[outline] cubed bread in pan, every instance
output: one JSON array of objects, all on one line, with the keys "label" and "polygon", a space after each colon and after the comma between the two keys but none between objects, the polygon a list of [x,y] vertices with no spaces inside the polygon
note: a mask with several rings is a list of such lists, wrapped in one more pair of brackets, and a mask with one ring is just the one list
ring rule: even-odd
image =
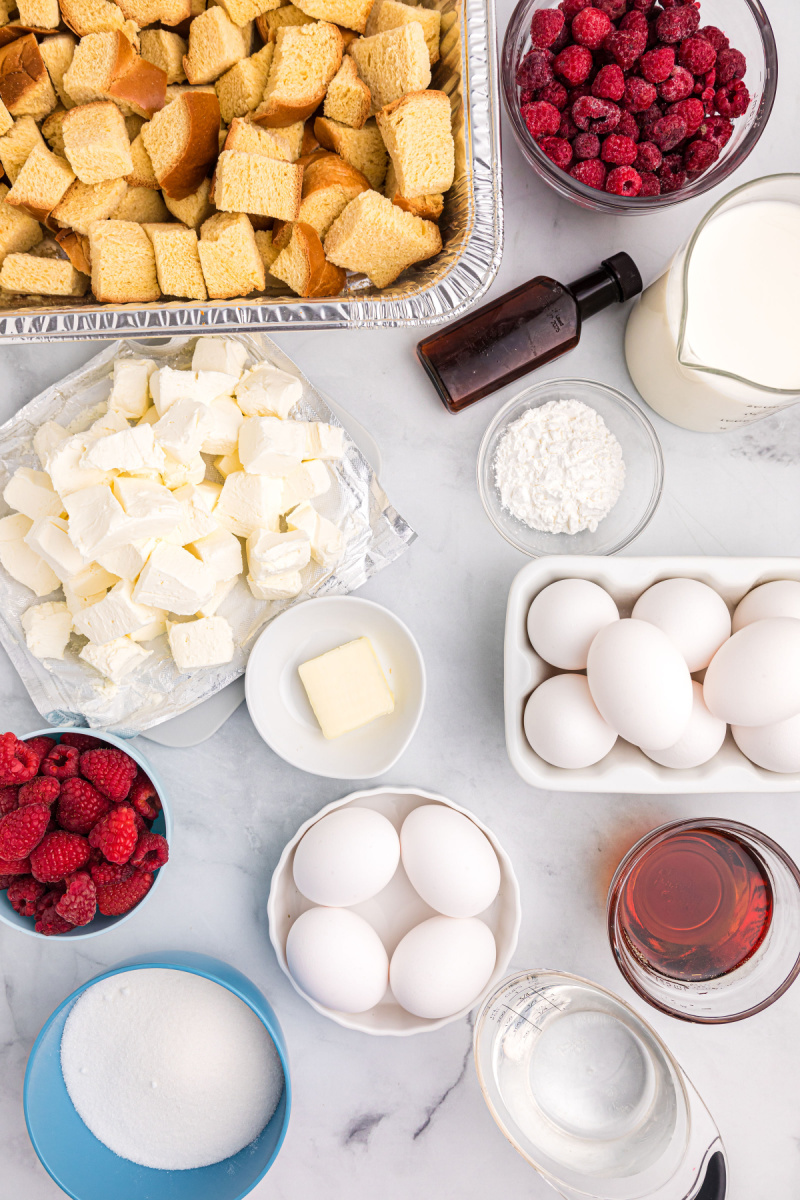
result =
[{"label": "cubed bread in pan", "polygon": [[281,128],[265,128],[239,118],[234,118],[227,133],[224,146],[224,150],[237,150],[289,162],[295,162],[300,158],[305,128],[303,121]]},{"label": "cubed bread in pan", "polygon": [[27,251],[40,243],[44,235],[41,224],[21,210],[6,203],[9,188],[4,184],[0,184],[0,263],[7,253]]},{"label": "cubed bread in pan", "polygon": [[274,41],[278,29],[288,26],[299,26],[315,23],[313,18],[307,15],[292,3],[288,3],[264,13],[256,18],[256,25],[263,42]]},{"label": "cubed bread in pan", "polygon": [[168,86],[166,90],[166,103],[168,104],[184,95],[191,94],[203,94],[216,95],[216,90],[214,84],[195,86],[185,84],[173,84]]},{"label": "cubed bread in pan", "polygon": [[2,137],[11,130],[14,120],[2,100],[0,100],[0,137]]},{"label": "cubed bread in pan", "polygon": [[24,209],[29,215],[44,223],[75,179],[75,174],[66,159],[53,154],[42,142],[31,151],[6,198],[8,204]]},{"label": "cubed bread in pan", "polygon": [[59,203],[50,214],[50,225],[70,228],[83,235],[88,235],[90,227],[96,220],[105,220],[111,217],[128,191],[128,186],[124,179],[118,178],[93,184],[87,184],[77,180],[70,186]]},{"label": "cubed bread in pan", "polygon": [[148,153],[144,144],[144,140],[141,133],[131,143],[130,150],[132,165],[132,170],[125,178],[130,187],[144,187],[159,191],[159,185]]},{"label": "cubed bread in pan", "polygon": [[443,248],[438,226],[402,210],[376,191],[368,191],[355,198],[333,224],[324,241],[325,254],[333,262],[346,269],[366,274],[376,287],[384,287],[391,283],[411,264],[429,259]]},{"label": "cubed bread in pan", "polygon": [[318,22],[310,25],[286,26],[278,30],[273,59],[262,102],[252,114],[252,119],[255,123],[269,127],[283,127],[308,118],[323,100],[328,86],[341,65],[343,46],[341,33],[335,25],[327,22]]},{"label": "cubed bread in pan", "polygon": [[165,105],[166,75],[162,70],[141,58],[122,32],[99,32],[83,36],[77,46],[72,61],[63,78],[63,86],[70,98],[78,105],[98,100],[115,100],[124,110],[128,109],[148,119]]},{"label": "cubed bread in pan", "polygon": [[23,25],[39,29],[57,29],[61,20],[58,0],[17,0],[18,21]]},{"label": "cubed bread in pan", "polygon": [[253,228],[245,213],[217,213],[203,224],[198,248],[205,281],[209,296],[213,299],[224,299],[245,296],[254,291],[262,291],[265,285],[264,265],[256,243]]},{"label": "cubed bread in pan", "polygon": [[196,231],[176,223],[144,225],[144,229],[153,244],[159,287],[164,295],[197,300],[207,300],[207,292],[198,250],[198,239]]},{"label": "cubed bread in pan", "polygon": [[390,158],[384,189],[384,195],[394,204],[400,208],[415,215],[428,220],[438,220],[443,210],[444,198],[441,193],[421,195],[410,199],[402,195],[398,187],[394,166]]},{"label": "cubed bread in pan", "polygon": [[365,34],[369,36],[416,21],[421,25],[428,49],[431,67],[440,59],[441,12],[434,8],[427,8],[419,4],[407,4],[397,0],[375,0],[368,19]]},{"label": "cubed bread in pan", "polygon": [[298,0],[297,6],[308,15],[318,20],[336,24],[363,34],[373,0]]},{"label": "cubed bread in pan", "polygon": [[286,283],[297,295],[310,298],[339,295],[346,284],[346,272],[326,259],[321,240],[314,228],[302,222],[295,222],[291,228],[291,236],[287,246],[282,249],[270,268],[272,275]]},{"label": "cubed bread in pan", "polygon": [[59,0],[62,16],[68,27],[80,37],[95,33],[112,32],[121,32],[127,37],[134,47],[138,47],[138,30],[135,23],[125,19],[119,6],[111,0]]},{"label": "cubed bread in pan", "polygon": [[291,221],[295,220],[299,211],[302,190],[303,168],[297,165],[258,155],[233,150],[224,152],[219,156],[215,173],[214,202],[219,211],[249,213]]},{"label": "cubed bread in pan", "polygon": [[263,95],[274,51],[274,43],[269,43],[256,53],[236,63],[218,79],[215,86],[219,100],[222,120],[229,124],[234,118],[243,116],[257,107]]},{"label": "cubed bread in pan", "polygon": [[86,275],[78,273],[68,259],[48,258],[26,253],[10,253],[4,258],[0,272],[0,287],[8,291],[22,294],[72,296],[76,297],[84,295],[88,287],[89,279]]},{"label": "cubed bread in pan", "polygon": [[367,178],[336,154],[324,154],[304,169],[302,198],[297,219],[313,228],[320,238],[324,238],[333,222],[356,196],[370,189]]},{"label": "cubed bread in pan", "polygon": [[92,272],[91,279],[93,294],[99,302],[118,303],[155,301],[160,297],[152,244],[140,224],[128,221],[108,220],[95,222],[92,226],[89,237]]},{"label": "cubed bread in pan", "polygon": [[182,199],[194,193],[211,169],[218,156],[218,136],[220,120],[219,101],[214,93],[184,93],[157,113],[143,131],[144,144],[161,188],[171,198]]},{"label": "cubed bread in pan", "polygon": [[239,60],[247,55],[247,48],[242,30],[231,21],[224,9],[215,4],[193,20],[190,27],[188,52],[184,59],[184,70],[189,83],[193,85],[212,83]]},{"label": "cubed bread in pan", "polygon": [[383,108],[376,116],[377,124],[393,164],[399,190],[408,199],[447,191],[452,186],[455,166],[455,151],[451,125],[451,109],[449,97],[442,91],[428,90],[408,94]]},{"label": "cubed bread in pan", "polygon": [[388,163],[388,155],[380,132],[374,119],[370,119],[361,129],[354,129],[324,117],[317,117],[314,126],[316,136],[322,146],[338,154],[366,177],[373,188],[380,188],[384,181]]},{"label": "cubed bread in pan", "polygon": [[179,200],[173,199],[164,193],[163,198],[168,211],[179,221],[192,228],[197,229],[215,212],[215,207],[210,198],[211,178],[204,178],[195,192]]},{"label": "cubed bread in pan", "polygon": [[28,34],[0,48],[0,97],[9,113],[15,117],[29,115],[37,119],[42,119],[55,108],[57,101],[54,89],[34,35]]},{"label": "cubed bread in pan", "polygon": [[174,26],[191,17],[191,7],[190,0],[114,0],[119,6],[124,16],[134,22],[140,29],[158,22],[168,26]]},{"label": "cubed bread in pan", "polygon": [[359,76],[355,61],[350,55],[345,55],[339,70],[331,82],[325,97],[323,111],[325,116],[353,128],[362,128],[369,116],[371,108],[371,94],[369,89]]},{"label": "cubed bread in pan", "polygon": [[45,146],[43,137],[33,117],[25,115],[15,120],[10,130],[0,138],[0,160],[6,174],[13,184],[16,180],[27,158],[36,145]]},{"label": "cubed bread in pan", "polygon": [[43,39],[39,44],[39,51],[44,61],[54,88],[61,102],[65,108],[71,107],[74,102],[68,95],[63,87],[63,77],[71,62],[77,43],[75,37],[69,33],[58,33]]},{"label": "cubed bread in pan", "polygon": [[161,192],[145,187],[129,187],[112,214],[113,219],[121,221],[129,221],[141,224],[166,221],[170,219],[169,211],[166,206]]},{"label": "cubed bread in pan", "polygon": [[354,58],[359,74],[371,91],[373,113],[408,93],[425,90],[431,83],[430,58],[422,27],[419,23],[414,22],[352,42],[347,52]]},{"label": "cubed bread in pan", "polygon": [[161,29],[144,29],[140,39],[140,53],[142,58],[150,62],[165,72],[168,85],[182,82],[186,78],[183,68],[183,58],[188,51],[188,43],[178,33]]},{"label": "cubed bread in pan", "polygon": [[66,113],[62,126],[66,157],[81,182],[91,184],[123,178],[133,170],[130,144],[124,119],[118,107],[112,101],[101,101],[74,107]]},{"label": "cubed bread in pan", "polygon": [[269,11],[279,7],[283,0],[217,0],[218,4],[222,7],[235,25],[243,26]]},{"label": "cubed bread in pan", "polygon": [[91,272],[91,262],[88,236],[79,233],[72,229],[62,229],[57,232],[55,236],[56,241],[76,270],[88,276]]},{"label": "cubed bread in pan", "polygon": [[41,132],[51,150],[60,156],[65,157],[65,148],[63,136],[63,120],[66,115],[67,110],[59,105],[41,124]]}]

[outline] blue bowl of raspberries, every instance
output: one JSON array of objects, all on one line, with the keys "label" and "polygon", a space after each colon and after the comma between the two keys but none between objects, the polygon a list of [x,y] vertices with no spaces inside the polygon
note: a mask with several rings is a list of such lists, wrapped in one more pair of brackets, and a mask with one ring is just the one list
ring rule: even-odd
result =
[{"label": "blue bowl of raspberries", "polygon": [[587,208],[607,212],[649,212],[699,195],[722,182],[745,160],[758,140],[771,113],[777,85],[777,54],[773,32],[760,0],[559,0],[520,0],[505,35],[502,70],[504,98],[515,136],[526,159],[559,193]]},{"label": "blue bowl of raspberries", "polygon": [[162,787],[143,756],[115,735],[94,736],[81,729],[50,729],[18,737],[12,733],[0,734],[0,921],[34,936],[80,938],[95,936],[128,919],[153,892],[169,855],[171,820],[163,798]]}]

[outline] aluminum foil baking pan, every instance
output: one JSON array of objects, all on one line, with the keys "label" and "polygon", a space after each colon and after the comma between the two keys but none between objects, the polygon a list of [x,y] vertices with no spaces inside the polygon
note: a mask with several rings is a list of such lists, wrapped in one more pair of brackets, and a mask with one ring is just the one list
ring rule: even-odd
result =
[{"label": "aluminum foil baking pan", "polygon": [[409,269],[389,288],[377,289],[362,275],[350,274],[344,294],[329,300],[309,301],[283,292],[278,286],[252,300],[105,305],[74,300],[53,303],[50,299],[17,306],[24,297],[0,297],[0,336],[17,341],[127,338],[227,330],[399,326],[422,326],[458,316],[487,290],[498,269],[502,252],[502,202],[498,94],[496,69],[494,0],[421,0],[425,5],[442,11],[441,59],[434,68],[431,86],[451,96],[456,154],[456,172],[440,223],[445,248],[435,259]]}]

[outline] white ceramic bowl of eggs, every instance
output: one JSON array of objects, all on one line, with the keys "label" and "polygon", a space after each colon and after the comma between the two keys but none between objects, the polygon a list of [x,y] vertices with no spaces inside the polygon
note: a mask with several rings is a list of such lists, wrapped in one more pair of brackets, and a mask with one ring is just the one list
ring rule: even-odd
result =
[{"label": "white ceramic bowl of eggs", "polygon": [[521,916],[519,888],[510,860],[490,830],[464,808],[441,796],[416,789],[387,787],[358,792],[328,805],[303,825],[284,850],[273,876],[268,905],[270,937],[280,965],[298,992],[320,1013],[348,1028],[379,1035],[407,1035],[434,1030],[466,1015],[505,974],[517,943]]},{"label": "white ceramic bowl of eggs", "polygon": [[716,558],[609,558],[568,556],[539,560],[524,568],[513,581],[509,597],[505,641],[505,714],[507,747],[512,764],[525,781],[543,789],[629,793],[705,793],[800,790],[800,559]]}]

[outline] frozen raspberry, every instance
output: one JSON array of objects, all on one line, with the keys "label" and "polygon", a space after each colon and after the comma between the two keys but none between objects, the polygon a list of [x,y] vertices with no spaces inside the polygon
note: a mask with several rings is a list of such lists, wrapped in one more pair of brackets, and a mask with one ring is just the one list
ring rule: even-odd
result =
[{"label": "frozen raspberry", "polygon": [[13,733],[0,734],[0,785],[19,785],[25,783],[36,775],[39,764],[39,759],[36,751],[23,742],[19,741]]},{"label": "frozen raspberry", "polygon": [[719,146],[715,142],[698,139],[689,143],[684,152],[684,166],[690,179],[696,178],[710,167],[719,159],[721,151]]},{"label": "frozen raspberry", "polygon": [[575,158],[581,161],[599,157],[601,145],[600,140],[595,134],[585,133],[580,133],[575,138],[572,144],[573,151]]},{"label": "frozen raspberry", "polygon": [[637,150],[637,156],[633,165],[642,175],[644,172],[653,173],[659,169],[663,159],[663,155],[661,151],[653,142],[646,141],[638,143]]},{"label": "frozen raspberry", "polygon": [[149,832],[139,836],[134,852],[130,859],[130,864],[143,870],[153,872],[157,870],[167,862],[169,857],[168,843],[164,837]]},{"label": "frozen raspberry", "polygon": [[537,92],[554,80],[552,63],[554,57],[549,51],[533,49],[527,53],[518,66],[516,74],[516,83],[521,89],[532,92]]},{"label": "frozen raspberry", "polygon": [[608,35],[612,32],[613,27],[610,17],[598,8],[588,7],[576,15],[572,22],[571,29],[572,37],[577,44],[587,47],[591,50],[596,50],[600,48]]},{"label": "frozen raspberry", "polygon": [[653,140],[652,134],[656,123],[663,115],[663,109],[656,103],[643,113],[637,114],[637,120],[644,140]]},{"label": "frozen raspberry", "polygon": [[656,86],[638,77],[632,76],[625,81],[624,92],[622,102],[622,107],[629,112],[643,112],[650,108],[656,99],[657,95]]},{"label": "frozen raspberry", "polygon": [[638,11],[645,15],[651,11],[655,4],[655,0],[630,0],[630,6],[631,10]]},{"label": "frozen raspberry", "polygon": [[17,881],[19,877],[16,875],[8,875],[0,874],[0,891],[7,890],[13,883]]},{"label": "frozen raspberry", "polygon": [[676,65],[670,78],[659,85],[658,90],[659,96],[668,103],[673,103],[687,98],[692,95],[694,87],[694,77],[684,68]]},{"label": "frozen raspberry", "polygon": [[730,45],[729,39],[719,27],[711,26],[705,26],[698,29],[697,33],[711,43],[719,55],[720,51],[728,49]]},{"label": "frozen raspberry", "polygon": [[18,807],[18,788],[11,785],[5,785],[0,788],[0,817],[4,816],[13,811]]},{"label": "frozen raspberry", "polygon": [[619,107],[611,102],[594,97],[583,97],[576,101],[572,108],[572,117],[577,127],[585,132],[590,132],[601,134],[609,133],[618,125],[621,115],[621,111]]},{"label": "frozen raspberry", "polygon": [[73,926],[82,926],[87,924],[95,917],[96,907],[96,888],[91,876],[85,871],[78,871],[67,878],[67,890],[56,903],[55,907],[58,914]]},{"label": "frozen raspberry", "polygon": [[0,860],[19,860],[28,857],[31,851],[41,842],[50,819],[50,809],[46,804],[32,803],[20,808],[0,819]]},{"label": "frozen raspberry", "polygon": [[591,5],[592,0],[561,0],[559,7],[567,21],[571,21],[581,10]]},{"label": "frozen raspberry", "polygon": [[690,138],[694,136],[703,122],[705,115],[702,102],[696,98],[690,98],[672,105],[668,110],[666,116],[677,115],[686,122],[686,136]]},{"label": "frozen raspberry", "polygon": [[42,775],[49,776],[61,781],[78,775],[80,755],[76,747],[57,745],[45,756],[40,765],[40,771]]},{"label": "frozen raspberry", "polygon": [[561,114],[555,106],[542,101],[537,101],[525,107],[522,111],[522,115],[529,133],[535,138],[543,136],[556,134],[559,128],[561,120]]},{"label": "frozen raspberry", "polygon": [[636,159],[637,149],[635,142],[630,138],[615,133],[606,137],[602,146],[601,157],[604,162],[620,166],[631,166]]},{"label": "frozen raspberry", "polygon": [[89,846],[99,849],[109,862],[120,864],[126,863],[130,858],[137,843],[138,833],[133,810],[129,805],[119,805],[100,819],[89,834]]},{"label": "frozen raspberry", "polygon": [[722,149],[729,141],[733,133],[733,126],[730,119],[719,116],[707,116],[698,130],[698,136],[703,140],[714,142]]},{"label": "frozen raspberry", "polygon": [[613,21],[617,21],[626,13],[627,7],[627,0],[594,0],[595,6],[609,17]]},{"label": "frozen raspberry", "polygon": [[56,905],[60,898],[61,892],[48,891],[40,900],[37,906],[37,917],[35,925],[35,931],[47,936],[62,934],[68,932],[74,927],[56,911]]},{"label": "frozen raspberry", "polygon": [[78,749],[81,753],[86,750],[100,748],[108,744],[98,738],[87,734],[79,733],[67,732],[61,735],[61,744],[72,746]]},{"label": "frozen raspberry", "polygon": [[625,91],[626,81],[621,68],[616,64],[610,64],[602,66],[591,85],[592,95],[599,98],[617,101],[621,99]]},{"label": "frozen raspberry", "polygon": [[539,145],[544,154],[560,168],[566,170],[572,161],[573,157],[573,151],[569,141],[560,137],[551,136],[540,139]]},{"label": "frozen raspberry", "polygon": [[35,878],[46,883],[55,883],[84,866],[89,859],[90,845],[84,837],[65,831],[58,830],[47,834],[30,855],[31,871]]},{"label": "frozen raspberry", "polygon": [[86,780],[74,777],[63,784],[56,811],[56,819],[62,829],[84,836],[88,835],[99,819],[110,811],[112,807],[111,801]]},{"label": "frozen raspberry", "polygon": [[678,62],[694,75],[700,75],[710,70],[716,62],[717,53],[712,44],[697,34],[683,40],[680,44],[678,55]]},{"label": "frozen raspberry", "polygon": [[154,875],[150,872],[135,870],[133,875],[127,880],[122,882],[101,885],[97,886],[97,908],[104,915],[120,915],[129,911],[137,905],[144,897],[152,886]]},{"label": "frozen raspberry", "polygon": [[84,752],[80,758],[80,767],[82,775],[91,782],[105,795],[115,803],[122,801],[128,796],[133,781],[138,771],[138,765],[123,751],[113,748],[104,748]]},{"label": "frozen raspberry", "polygon": [[51,738],[43,736],[25,739],[25,745],[37,755],[39,763],[49,752],[56,744],[55,740]]},{"label": "frozen raspberry", "polygon": [[639,195],[641,197],[647,197],[661,194],[661,184],[656,174],[648,171],[641,171],[642,186]]},{"label": "frozen raspberry", "polygon": [[698,28],[700,19],[699,10],[691,4],[683,4],[677,7],[672,7],[661,13],[656,22],[656,34],[662,42],[673,44],[679,42],[695,33]]},{"label": "frozen raspberry", "polygon": [[603,190],[606,178],[606,169],[600,158],[596,158],[575,164],[568,173],[578,181],[597,190]]},{"label": "frozen raspberry", "polygon": [[659,179],[662,193],[671,193],[682,189],[687,184],[687,174],[683,167],[682,155],[667,155],[657,173]]},{"label": "frozen raspberry", "polygon": [[133,875],[135,868],[129,864],[114,864],[103,861],[97,864],[92,863],[89,867],[90,875],[97,886],[103,884],[124,882]]},{"label": "frozen raspberry", "polygon": [[538,99],[543,102],[549,103],[561,111],[566,107],[568,100],[568,94],[566,88],[555,80],[544,87],[538,94]]},{"label": "frozen raspberry", "polygon": [[566,23],[563,13],[555,9],[541,9],[534,12],[531,20],[530,35],[532,46],[539,49],[549,49],[557,39]]},{"label": "frozen raspberry", "polygon": [[8,899],[15,911],[24,916],[35,916],[37,903],[46,890],[45,885],[28,876],[14,881],[8,889]]},{"label": "frozen raspberry", "polygon": [[631,70],[646,49],[646,36],[636,31],[626,31],[616,30],[606,40],[605,47],[613,56],[616,61],[623,70]]},{"label": "frozen raspberry", "polygon": [[663,46],[648,51],[642,55],[640,66],[641,75],[648,83],[655,84],[663,82],[669,78],[675,65],[675,52],[673,48],[668,46]]},{"label": "frozen raspberry", "polygon": [[731,118],[739,117],[745,114],[749,106],[750,100],[750,93],[743,81],[739,80],[717,89],[714,98],[714,106],[719,114],[724,117]]},{"label": "frozen raspberry", "polygon": [[716,81],[721,87],[743,78],[746,72],[747,65],[745,56],[737,49],[725,48],[719,51],[716,63],[717,76]]},{"label": "frozen raspberry", "polygon": [[626,197],[634,197],[639,194],[642,184],[641,175],[631,166],[616,166],[609,174],[606,180],[605,189],[608,193]]},{"label": "frozen raspberry", "polygon": [[630,11],[624,15],[617,27],[621,30],[630,32],[633,31],[639,32],[647,38],[649,34],[649,25],[646,16],[642,13],[638,11]]},{"label": "frozen raspberry", "polygon": [[34,803],[43,803],[50,806],[58,798],[61,788],[60,782],[52,777],[39,776],[20,787],[18,795],[18,807]]},{"label": "frozen raspberry", "polygon": [[573,87],[583,84],[588,77],[593,67],[593,60],[591,51],[584,46],[573,45],[566,47],[554,60],[554,70],[568,85]]},{"label": "frozen raspberry", "polygon": [[615,128],[614,133],[631,139],[635,142],[639,141],[641,134],[639,127],[633,115],[627,112],[623,111],[620,117],[620,121]]},{"label": "frozen raspberry", "polygon": [[653,131],[653,140],[663,152],[667,153],[676,147],[687,136],[687,124],[685,118],[676,114],[666,115],[656,122]]}]

